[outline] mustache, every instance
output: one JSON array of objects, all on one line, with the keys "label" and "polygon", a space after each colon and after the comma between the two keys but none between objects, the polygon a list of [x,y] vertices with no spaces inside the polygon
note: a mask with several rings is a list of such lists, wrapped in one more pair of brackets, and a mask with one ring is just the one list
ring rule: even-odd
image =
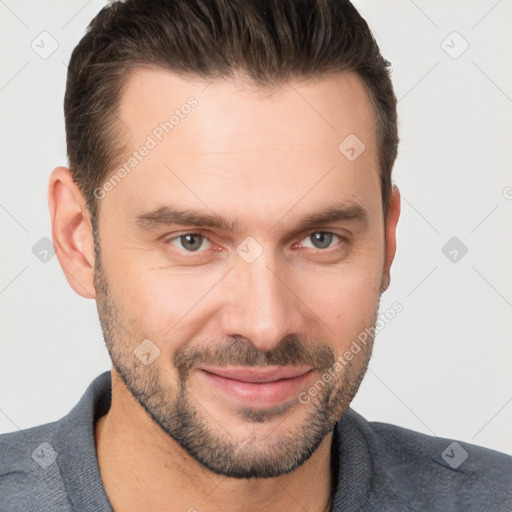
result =
[{"label": "mustache", "polygon": [[264,351],[255,346],[251,341],[240,336],[231,337],[227,340],[220,343],[204,345],[199,347],[195,346],[186,346],[176,352],[174,356],[174,365],[184,380],[193,369],[202,364],[213,365],[220,367],[233,366],[261,367],[268,366],[311,366],[315,369],[326,371],[335,363],[335,356],[333,350],[324,344],[301,341],[296,335],[288,335],[269,351]]}]

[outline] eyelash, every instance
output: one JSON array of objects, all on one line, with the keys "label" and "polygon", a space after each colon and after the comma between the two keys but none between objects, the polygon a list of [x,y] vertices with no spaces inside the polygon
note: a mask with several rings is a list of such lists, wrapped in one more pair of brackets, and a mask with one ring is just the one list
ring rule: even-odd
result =
[{"label": "eyelash", "polygon": [[[319,233],[326,234],[330,234],[339,239],[339,243],[349,243],[349,239],[338,234],[330,231],[324,231],[318,230],[316,231],[311,231],[301,239],[301,241],[307,238],[313,234],[317,234]],[[201,236],[205,240],[212,243],[208,236],[202,232],[193,232],[186,232],[172,237],[166,240],[165,243],[171,243],[175,240],[179,240],[180,238],[188,235],[192,235]],[[191,254],[198,254],[206,252],[206,250],[188,251],[183,248],[183,252]],[[313,249],[320,252],[327,252],[338,244],[324,249],[314,248]]]}]

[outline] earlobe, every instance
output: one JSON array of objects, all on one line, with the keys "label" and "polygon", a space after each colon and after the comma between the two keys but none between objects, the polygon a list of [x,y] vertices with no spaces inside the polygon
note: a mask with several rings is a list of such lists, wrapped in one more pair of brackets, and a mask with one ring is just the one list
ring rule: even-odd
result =
[{"label": "earlobe", "polygon": [[95,298],[94,279],[94,247],[91,224],[83,196],[72,178],[70,170],[64,167],[56,167],[49,178],[48,197],[52,226],[53,242],[57,256],[69,284],[78,294],[86,298]]},{"label": "earlobe", "polygon": [[397,225],[400,215],[401,207],[400,205],[401,201],[399,189],[396,185],[393,185],[392,193],[387,215],[385,227],[386,239],[384,264],[383,273],[381,284],[381,293],[387,290],[390,284],[390,269],[396,253],[396,231]]}]

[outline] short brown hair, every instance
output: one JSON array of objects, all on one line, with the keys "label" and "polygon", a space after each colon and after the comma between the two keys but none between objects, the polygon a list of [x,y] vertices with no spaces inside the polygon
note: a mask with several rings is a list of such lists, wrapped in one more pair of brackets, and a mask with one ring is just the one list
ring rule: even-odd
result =
[{"label": "short brown hair", "polygon": [[348,0],[129,0],[108,4],[90,23],[86,33],[74,50],[69,63],[64,105],[68,159],[73,178],[83,194],[94,223],[99,207],[94,191],[103,184],[122,157],[124,149],[120,123],[117,114],[122,88],[131,70],[142,67],[159,68],[195,79],[232,78],[241,71],[256,87],[275,87],[295,79],[306,80],[344,71],[354,71],[361,78],[371,98],[377,121],[378,156],[384,216],[388,208],[392,189],[391,174],[397,151],[398,139],[396,99],[389,73],[389,62],[383,58],[368,25]]}]

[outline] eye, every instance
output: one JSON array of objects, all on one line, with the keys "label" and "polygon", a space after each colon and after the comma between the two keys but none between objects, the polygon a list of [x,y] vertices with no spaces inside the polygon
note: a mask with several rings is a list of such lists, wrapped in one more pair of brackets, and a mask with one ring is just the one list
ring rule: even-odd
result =
[{"label": "eye", "polygon": [[178,245],[178,247],[186,250],[186,252],[203,252],[199,250],[205,241],[210,242],[207,237],[199,233],[186,233],[172,238],[167,241],[174,245]]},{"label": "eye", "polygon": [[[311,247],[317,249],[325,249],[330,247],[335,237],[336,239],[343,240],[341,236],[331,232],[327,232],[319,231],[320,232],[315,232],[308,234],[309,235],[302,240],[311,241],[312,245]],[[308,245],[302,245],[306,247]]]}]

